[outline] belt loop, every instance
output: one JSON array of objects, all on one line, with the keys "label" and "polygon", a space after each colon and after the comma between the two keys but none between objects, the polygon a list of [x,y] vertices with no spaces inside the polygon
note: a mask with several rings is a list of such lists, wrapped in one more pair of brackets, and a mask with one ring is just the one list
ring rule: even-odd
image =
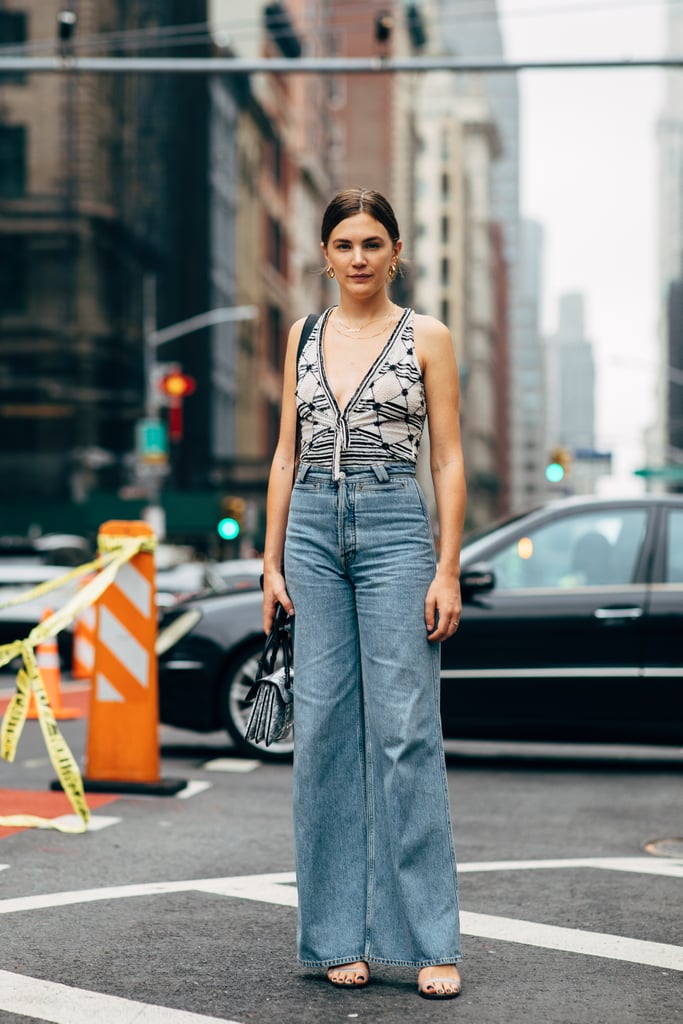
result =
[{"label": "belt loop", "polygon": [[382,483],[389,481],[389,475],[385,466],[381,464],[373,464],[371,467],[378,481]]},{"label": "belt loop", "polygon": [[311,467],[311,464],[300,464],[298,473],[297,478],[297,482],[303,483]]}]

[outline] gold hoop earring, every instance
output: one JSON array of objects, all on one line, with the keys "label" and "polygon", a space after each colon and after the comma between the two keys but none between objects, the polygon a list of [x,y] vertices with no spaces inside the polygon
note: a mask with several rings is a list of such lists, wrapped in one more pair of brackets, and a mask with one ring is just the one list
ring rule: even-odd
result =
[{"label": "gold hoop earring", "polygon": [[390,282],[394,280],[397,274],[397,265],[395,264],[391,264],[387,274],[388,279]]},{"label": "gold hoop earring", "polygon": [[333,267],[329,265],[328,266],[325,272],[328,279],[332,280],[335,276],[335,272]]}]

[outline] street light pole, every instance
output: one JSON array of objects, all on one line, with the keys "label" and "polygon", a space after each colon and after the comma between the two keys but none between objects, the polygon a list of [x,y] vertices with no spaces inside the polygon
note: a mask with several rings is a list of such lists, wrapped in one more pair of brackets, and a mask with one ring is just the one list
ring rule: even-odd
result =
[{"label": "street light pole", "polygon": [[156,349],[151,340],[156,330],[156,292],[157,280],[155,274],[146,274],[143,281],[143,320],[144,354],[145,406],[146,417],[154,418],[158,411],[158,401],[155,392],[155,383]]},{"label": "street light pole", "polygon": [[144,350],[144,363],[146,386],[146,415],[153,418],[158,412],[159,404],[156,388],[157,349],[162,345],[195,332],[204,328],[222,323],[257,319],[259,313],[258,306],[246,305],[216,308],[160,329],[156,325],[156,275],[148,274],[144,280],[143,312]]},{"label": "street light pole", "polygon": [[[257,319],[259,311],[257,306],[249,305],[216,308],[159,329],[157,325],[156,274],[147,274],[143,281],[143,314],[145,397],[145,414],[149,424],[158,423],[160,407],[157,374],[157,351],[160,346],[191,334],[201,329],[223,323]],[[164,512],[159,503],[162,479],[167,466],[157,463],[147,467],[147,492],[150,505],[145,511],[145,517],[161,540],[165,534],[165,521]]]}]

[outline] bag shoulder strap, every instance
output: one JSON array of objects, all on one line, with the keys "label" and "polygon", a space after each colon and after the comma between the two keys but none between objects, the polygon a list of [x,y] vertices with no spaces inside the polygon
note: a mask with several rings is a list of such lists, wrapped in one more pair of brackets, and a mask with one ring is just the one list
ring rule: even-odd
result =
[{"label": "bag shoulder strap", "polygon": [[[318,314],[313,313],[308,315],[303,325],[298,345],[296,363],[298,377],[298,366],[301,355],[304,348],[318,319]],[[295,452],[293,472],[293,483],[295,482],[298,470],[301,447],[301,421],[297,412],[296,431]]]},{"label": "bag shoulder strap", "polygon": [[297,365],[302,352],[318,319],[318,314],[309,314],[306,319],[303,325],[297,351]]}]

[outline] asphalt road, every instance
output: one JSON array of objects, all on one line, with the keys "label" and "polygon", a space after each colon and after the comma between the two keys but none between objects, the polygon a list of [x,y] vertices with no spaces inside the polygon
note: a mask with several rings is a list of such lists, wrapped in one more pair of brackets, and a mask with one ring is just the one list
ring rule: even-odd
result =
[{"label": "asphalt road", "polygon": [[[47,830],[0,831],[0,1023],[53,1022],[64,1024],[337,1024],[394,1024],[457,1019],[464,1024],[652,1024],[680,1019],[683,963],[683,927],[680,914],[683,871],[683,840],[655,847],[666,857],[645,852],[648,842],[683,836],[681,813],[683,751],[449,743],[448,770],[459,862],[464,941],[463,992],[458,1000],[438,1004],[417,998],[412,970],[376,968],[369,988],[351,993],[332,989],[321,973],[296,966],[292,838],[290,818],[291,768],[237,759],[221,733],[205,737],[161,727],[162,777],[185,779],[189,785],[176,796],[92,796],[93,826],[84,836]],[[36,722],[28,722],[13,764],[0,761],[0,813],[38,811],[51,819],[67,810],[62,794],[49,791],[54,775]],[[61,723],[62,731],[77,758],[84,752],[87,719]]]}]

